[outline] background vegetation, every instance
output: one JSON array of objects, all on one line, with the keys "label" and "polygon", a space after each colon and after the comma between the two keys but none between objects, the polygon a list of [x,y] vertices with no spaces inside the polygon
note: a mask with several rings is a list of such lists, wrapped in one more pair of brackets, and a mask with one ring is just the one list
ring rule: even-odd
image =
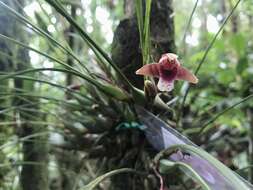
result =
[{"label": "background vegetation", "polygon": [[[51,189],[68,190],[73,189],[93,189],[93,184],[86,185],[97,177],[110,171],[125,172],[104,181],[94,188],[101,189],[159,189],[160,185],[159,179],[150,165],[155,156],[158,152],[148,143],[135,112],[135,105],[144,107],[162,119],[249,181],[253,183],[253,100],[253,37],[253,2],[249,0],[240,1],[230,0],[196,0],[172,1],[168,0],[138,1],[124,0],[77,0],[73,1],[57,0],[0,0],[0,184],[0,189],[46,190]],[[144,64],[157,61],[162,54],[168,52],[177,53],[182,64],[196,74],[199,79],[198,85],[191,86],[187,83],[177,82],[173,91],[168,93],[157,93],[153,85],[143,93],[144,83],[143,78],[135,75],[135,71]],[[166,176],[165,184],[171,189],[201,189],[200,184],[175,169]]]}]

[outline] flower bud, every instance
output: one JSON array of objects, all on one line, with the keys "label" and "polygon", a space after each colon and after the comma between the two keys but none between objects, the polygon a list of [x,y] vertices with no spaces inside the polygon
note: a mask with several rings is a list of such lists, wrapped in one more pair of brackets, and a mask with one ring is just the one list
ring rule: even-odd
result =
[{"label": "flower bud", "polygon": [[149,80],[145,80],[144,84],[144,88],[145,96],[147,99],[149,101],[153,102],[155,98],[157,93],[156,86]]}]

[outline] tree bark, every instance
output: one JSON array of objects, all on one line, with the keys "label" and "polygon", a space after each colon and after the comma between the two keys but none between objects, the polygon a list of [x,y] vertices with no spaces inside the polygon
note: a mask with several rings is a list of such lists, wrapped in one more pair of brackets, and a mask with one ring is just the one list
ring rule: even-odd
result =
[{"label": "tree bark", "polygon": [[[234,34],[238,32],[239,25],[240,21],[239,20],[239,16],[237,12],[235,12],[231,17],[231,23],[232,27],[231,25],[232,29],[231,28],[232,32],[233,34],[234,32]],[[233,8],[233,4],[232,1],[229,1],[230,8],[232,9]]]},{"label": "tree bark", "polygon": [[[119,66],[127,77],[136,87],[141,88],[143,87],[143,81],[142,77],[136,76],[135,71],[142,66],[142,56],[140,46],[138,27],[135,12],[135,7],[134,0],[124,0],[124,11],[127,19],[122,20],[115,31],[112,46],[112,58],[115,63]],[[154,61],[158,61],[159,57],[163,54],[169,52],[175,52],[176,50],[174,38],[174,24],[173,15],[172,0],[157,0],[152,2],[151,15],[150,21],[151,39],[151,53]]]},{"label": "tree bark", "polygon": [[[0,40],[0,71],[3,72],[7,72],[11,71],[11,68],[13,68],[13,64],[11,59],[9,56],[13,55],[12,54],[13,45],[10,45],[8,42],[1,39]],[[12,30],[13,26],[12,26],[15,21],[13,17],[9,17],[6,15],[6,11],[1,8],[0,9],[0,33],[7,36],[13,36],[14,31]],[[0,81],[1,89],[1,91],[6,91],[8,88],[8,81],[6,80],[2,80],[4,81]],[[4,109],[8,106],[9,106],[4,99],[1,99],[0,102],[0,111]],[[0,0],[2,2],[11,5],[12,3],[7,0]],[[0,113],[0,119],[2,120],[6,119],[5,118],[4,114]]]},{"label": "tree bark", "polygon": [[[253,109],[248,108],[247,111],[247,113],[249,120],[250,127],[249,132],[249,138],[248,155],[248,159],[249,165],[252,165],[253,163]],[[248,172],[248,179],[252,184],[253,182],[253,171],[252,167],[251,167]]]},{"label": "tree bark", "polygon": [[[11,59],[7,56],[11,55],[11,51],[12,47],[5,41],[0,38],[0,72],[7,72],[11,71],[12,64]],[[3,27],[1,26],[6,26],[6,23],[12,23],[14,19],[10,17],[6,16],[5,12],[0,7],[0,34],[7,35],[12,35],[13,30],[10,30],[10,27]],[[5,100],[7,99],[1,98],[0,101],[0,120],[1,122],[6,120],[6,116],[2,110],[4,110],[11,105]],[[8,173],[9,172],[11,168],[7,167],[3,167],[0,171],[0,187],[4,189],[8,189],[5,183],[5,179],[6,173]],[[9,89],[9,87],[8,80],[1,80],[0,83],[0,91],[8,93]],[[0,128],[0,132],[1,138],[5,136],[7,141],[6,133],[7,135],[9,130],[5,127],[1,126]],[[8,158],[7,158],[5,153],[1,149],[0,152],[0,163],[5,163]],[[1,1],[5,3],[8,1]]]},{"label": "tree bark", "polygon": [[[124,10],[126,17],[123,21],[122,19],[115,31],[112,46],[112,58],[115,63],[121,68],[123,72],[126,76],[135,86],[139,88],[143,88],[143,77],[137,76],[135,73],[136,70],[142,66],[142,53],[141,53],[139,36],[138,27],[137,21],[135,13],[135,0],[124,0]],[[173,15],[172,0],[156,0],[152,2],[150,23],[151,55],[154,61],[158,61],[161,55],[168,52],[175,52],[176,50],[174,38],[174,26]],[[147,187],[151,190],[159,188],[157,185],[149,185],[145,186],[136,176],[127,174],[123,175],[120,175],[113,178],[112,181],[114,189],[119,189],[123,190],[130,189],[147,189]],[[138,156],[134,157],[134,155],[132,160],[129,159],[125,164],[120,167],[136,167]],[[133,152],[137,149],[137,153],[145,150],[136,148],[136,146],[128,147],[127,152]],[[145,168],[145,162],[141,162],[142,166],[139,168]],[[147,157],[151,156],[151,152],[147,152]],[[129,139],[131,135],[135,136],[134,132],[128,136]]]},{"label": "tree bark", "polygon": [[[65,150],[63,149],[60,155],[59,156],[57,152],[57,158],[60,168],[64,168],[65,169],[61,171],[61,185],[60,189],[64,190],[68,190],[73,189],[75,184],[75,180],[74,180],[76,176],[72,176],[74,175],[69,173],[65,171],[75,171],[78,164],[80,163],[75,160],[76,156],[74,152],[73,151]],[[71,49],[74,50],[75,46],[75,38],[73,37],[73,33],[75,32],[74,28],[71,24],[67,30],[67,34],[68,44]],[[71,86],[73,83],[73,75],[67,72],[66,77],[66,86]],[[71,14],[72,18],[76,19],[76,6],[74,5],[69,4],[70,7],[71,5]],[[67,63],[69,66],[73,66],[73,59],[70,55],[67,58]],[[71,94],[67,92],[66,93],[66,97],[67,99],[71,99]]]},{"label": "tree bark", "polygon": [[[75,31],[73,26],[71,24],[69,28],[68,32],[69,31],[67,35],[68,35],[68,41],[69,47],[73,50],[75,46],[75,41],[73,35],[73,34]],[[66,82],[67,86],[71,85],[73,81],[73,75],[68,73],[66,77]],[[76,6],[72,5],[71,6],[71,15],[73,19],[76,19]],[[73,66],[73,60],[71,56],[68,56],[67,60],[67,64],[70,66]]]}]

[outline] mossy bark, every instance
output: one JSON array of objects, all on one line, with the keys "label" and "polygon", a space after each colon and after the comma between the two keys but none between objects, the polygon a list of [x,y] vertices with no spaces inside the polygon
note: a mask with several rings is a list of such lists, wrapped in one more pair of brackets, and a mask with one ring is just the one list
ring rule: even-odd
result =
[{"label": "mossy bark", "polygon": [[[142,77],[136,75],[135,71],[142,66],[142,52],[141,54],[139,35],[137,21],[135,13],[134,0],[125,0],[124,6],[126,18],[120,22],[115,31],[112,47],[112,60],[118,65],[129,80],[138,88],[143,88],[144,81]],[[172,3],[172,0],[157,0],[152,2],[150,23],[151,55],[153,61],[158,61],[161,55],[168,52],[175,52],[176,50],[174,39],[174,27]],[[112,182],[113,184],[113,189],[149,189],[151,190],[159,188],[159,182],[154,185],[148,185],[151,180],[144,180],[132,175],[126,174],[114,177]],[[137,167],[143,171],[147,170],[148,161],[144,162],[140,159],[141,155],[147,155],[143,158],[152,158],[151,152],[140,148],[140,141],[139,143],[128,147],[125,151],[126,157],[133,156],[126,162],[120,161],[125,164],[120,167]],[[136,135],[134,132],[127,135],[129,139]],[[141,137],[136,138],[141,140]]]},{"label": "mossy bark", "polygon": [[[126,0],[124,5],[126,18],[123,20],[121,20],[118,26],[115,31],[112,46],[112,58],[115,63],[122,69],[124,73],[133,84],[137,87],[142,88],[143,86],[143,78],[135,75],[135,71],[142,66],[142,56],[140,46],[138,27],[135,12],[135,7],[134,0]],[[175,52],[176,50],[174,38],[174,25],[172,4],[172,0],[157,0],[152,2],[151,15],[150,21],[151,41],[151,55],[154,61],[158,61],[159,57],[163,54],[169,52]]]}]

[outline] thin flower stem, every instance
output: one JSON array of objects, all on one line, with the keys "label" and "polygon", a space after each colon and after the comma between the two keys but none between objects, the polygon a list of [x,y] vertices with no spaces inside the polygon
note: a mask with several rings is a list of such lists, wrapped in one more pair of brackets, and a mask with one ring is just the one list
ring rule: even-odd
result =
[{"label": "thin flower stem", "polygon": [[158,172],[156,168],[153,168],[153,170],[155,174],[159,179],[160,183],[160,190],[164,190],[164,184],[162,175]]},{"label": "thin flower stem", "polygon": [[196,10],[199,0],[195,0],[197,1],[195,3],[189,19],[185,28],[185,29],[184,35],[182,40],[183,48],[183,52],[185,56],[185,51],[186,47],[185,46],[185,42],[186,36],[189,30],[192,20],[194,14]]}]

